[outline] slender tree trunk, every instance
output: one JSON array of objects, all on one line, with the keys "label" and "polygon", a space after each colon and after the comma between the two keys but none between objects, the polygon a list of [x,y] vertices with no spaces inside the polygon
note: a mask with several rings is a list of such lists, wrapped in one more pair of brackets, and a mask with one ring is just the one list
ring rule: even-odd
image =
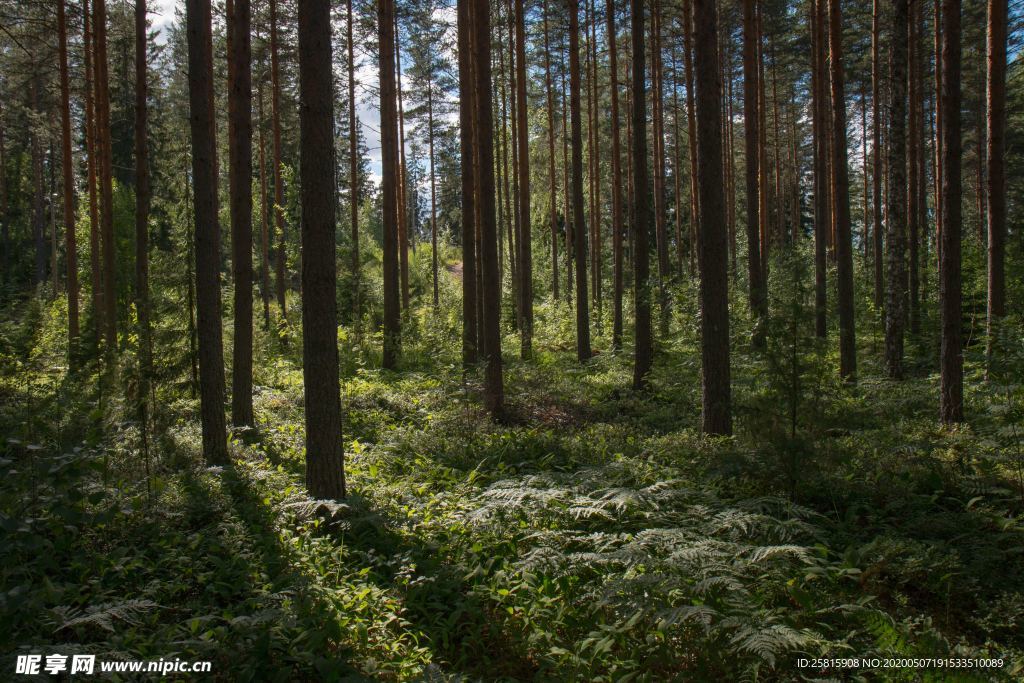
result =
[{"label": "slender tree trunk", "polygon": [[400,270],[401,225],[399,187],[401,177],[396,100],[395,27],[394,0],[381,0],[378,4],[378,25],[382,170],[382,190],[384,321],[383,357],[382,367],[395,370],[400,352],[401,337]]},{"label": "slender tree trunk", "polygon": [[284,206],[284,190],[283,186],[280,111],[280,74],[277,20],[277,0],[269,0],[271,30],[270,35],[271,67],[271,92],[274,186],[274,196],[276,232],[278,240],[275,264],[276,276],[276,294],[282,322],[287,323],[286,293],[287,289],[286,273],[287,257]]},{"label": "slender tree trunk", "polygon": [[232,106],[229,110],[232,126],[232,135],[229,141],[229,183],[234,291],[234,342],[232,372],[232,419],[235,425],[250,425],[254,424],[252,393],[252,328],[253,324],[252,279],[252,146],[251,40],[250,36],[251,14],[250,0],[232,0],[233,4],[228,31],[232,39],[229,59],[232,66],[228,93]]},{"label": "slender tree trunk", "polygon": [[398,235],[401,291],[401,309],[408,316],[410,303],[409,274],[409,207],[407,199],[408,181],[405,148],[403,94],[402,79],[402,67],[400,45],[400,34],[397,13],[393,12],[394,18],[394,61],[396,66],[397,94],[398,155],[399,161],[397,187]]},{"label": "slender tree trunk", "polygon": [[988,0],[987,53],[987,172],[988,232],[987,263],[988,280],[987,317],[987,356],[990,363],[996,346],[999,320],[1006,315],[1005,246],[1007,235],[1006,175],[1005,168],[1006,91],[1008,0]]},{"label": "slender tree trunk", "polygon": [[766,342],[767,296],[763,277],[764,273],[761,263],[759,178],[760,174],[760,124],[757,63],[757,44],[759,39],[755,15],[755,0],[743,0],[743,53],[746,184],[748,267],[749,298],[751,310],[755,317],[755,325],[752,340],[754,348],[763,348]]},{"label": "slender tree trunk", "polygon": [[613,259],[613,316],[612,347],[616,350],[621,349],[623,332],[623,228],[621,149],[619,112],[617,36],[615,17],[615,8],[613,0],[606,0],[606,15],[609,62],[611,110],[611,129],[612,215],[611,219]]},{"label": "slender tree trunk", "polygon": [[[569,129],[569,104],[567,70],[563,66],[561,83],[562,119],[562,156],[563,178],[563,212],[565,228],[566,282],[565,297],[571,308],[573,296],[573,267],[574,253],[572,244],[574,237],[573,221],[574,219],[571,204],[570,178],[571,172],[569,157],[569,142],[571,135]],[[567,54],[563,63],[569,59]]]},{"label": "slender tree trunk", "polygon": [[135,229],[135,293],[139,335],[139,408],[142,426],[145,434],[147,414],[147,401],[152,374],[152,355],[151,310],[149,292],[149,239],[150,181],[148,154],[147,53],[147,9],[145,0],[135,0],[135,64],[136,68],[135,139],[136,186]]},{"label": "slender tree trunk", "polygon": [[[39,138],[39,132],[34,124],[30,123],[30,140],[33,196],[32,201],[32,231],[34,247],[34,269],[33,284],[36,291],[40,290],[46,279],[45,214],[45,204],[46,190],[44,184],[44,153]],[[31,107],[34,113],[41,118],[43,114],[39,101],[39,78],[33,74],[30,78],[30,93]]]},{"label": "slender tree trunk", "polygon": [[730,378],[728,290],[728,243],[725,223],[724,192],[722,185],[721,99],[717,50],[717,19],[716,0],[694,0],[694,43],[698,134],[700,142],[698,149],[700,177],[700,229],[699,250],[702,351],[702,430],[706,433],[727,435],[732,433]]},{"label": "slender tree trunk", "polygon": [[698,228],[700,217],[698,177],[699,173],[697,155],[698,146],[695,115],[693,53],[693,17],[691,0],[683,0],[683,18],[684,26],[683,39],[686,88],[687,130],[690,167],[690,234],[691,238],[690,259],[691,272],[694,271],[695,260],[699,242]]},{"label": "slender tree trunk", "polygon": [[944,156],[942,148],[944,141],[944,112],[942,104],[943,83],[944,79],[942,56],[942,32],[943,28],[942,15],[944,9],[943,0],[934,0],[933,9],[935,88],[934,94],[935,124],[934,150],[935,154],[934,181],[935,212],[936,216],[935,237],[937,256],[936,261],[941,272],[941,267],[943,239],[941,235],[942,227],[945,223],[943,218],[945,199],[942,189]]},{"label": "slender tree trunk", "polygon": [[922,143],[921,84],[918,65],[921,51],[917,17],[920,3],[908,1],[908,19],[905,36],[908,47],[907,67],[908,117],[906,129],[907,136],[906,153],[907,183],[906,198],[908,270],[909,291],[907,301],[910,334],[917,334],[920,329],[918,251],[920,230],[924,217],[919,211],[918,195],[924,183],[923,169],[918,165],[919,147]]},{"label": "slender tree trunk", "polygon": [[837,288],[840,336],[840,376],[847,381],[856,381],[856,355],[853,274],[847,146],[845,88],[842,58],[842,20],[840,0],[829,0],[830,21],[829,56],[831,89],[833,106],[832,125],[833,151],[834,160],[832,170],[835,200],[833,205],[836,227]]},{"label": "slender tree trunk", "polygon": [[548,153],[548,165],[550,205],[551,262],[552,272],[552,299],[557,301],[559,297],[558,252],[558,227],[556,177],[555,164],[555,140],[554,117],[553,90],[550,57],[549,16],[550,9],[547,0],[545,0],[543,11],[545,74],[545,85],[547,101]]},{"label": "slender tree trunk", "polygon": [[880,0],[874,0],[872,18],[872,161],[873,249],[874,303],[877,310],[881,312],[884,306],[883,267],[882,200],[882,185],[883,175],[881,147],[881,69],[880,46],[880,17],[881,11]]},{"label": "slender tree trunk", "polygon": [[943,207],[941,231],[940,268],[940,320],[941,338],[940,361],[940,416],[943,424],[962,422],[964,417],[961,278],[962,191],[961,168],[962,143],[961,138],[961,5],[960,0],[942,0],[942,45],[941,56],[943,80],[940,107],[942,123],[942,187]]},{"label": "slender tree trunk", "polygon": [[211,8],[209,0],[187,0],[186,11],[188,50],[190,115],[192,147],[192,176],[194,180],[196,287],[198,319],[197,323],[203,453],[207,462],[212,465],[227,465],[229,461],[226,439],[224,404],[225,391],[221,320],[220,281],[220,233],[217,214],[217,188],[214,95],[212,72]]},{"label": "slender tree trunk", "polygon": [[647,385],[647,377],[653,365],[653,344],[651,324],[651,300],[649,264],[649,235],[652,221],[647,167],[646,110],[645,82],[646,78],[644,28],[644,0],[631,0],[632,77],[631,82],[631,148],[633,189],[632,193],[634,246],[633,252],[634,280],[635,348],[633,387],[639,390]]},{"label": "slender tree trunk", "polygon": [[588,298],[586,272],[586,237],[587,233],[584,210],[582,153],[582,135],[580,91],[581,81],[579,50],[579,0],[568,0],[569,18],[569,34],[570,110],[572,145],[572,193],[574,236],[573,245],[575,258],[576,280],[576,311],[577,355],[579,362],[584,362],[591,357]]},{"label": "slender tree trunk", "polygon": [[355,97],[355,76],[356,66],[354,56],[354,24],[352,0],[346,0],[347,21],[346,26],[347,36],[349,119],[349,181],[350,203],[350,226],[352,245],[353,318],[357,330],[361,329],[362,307],[361,297],[362,293],[361,260],[359,242],[359,208],[360,200],[358,172],[358,126],[357,105]]},{"label": "slender tree trunk", "polygon": [[653,148],[654,211],[656,250],[658,263],[660,315],[659,320],[659,332],[663,337],[668,335],[670,319],[670,294],[668,286],[670,271],[667,240],[665,194],[665,171],[663,94],[662,27],[662,0],[653,0],[651,29],[652,35],[651,57],[652,63],[652,126]]},{"label": "slender tree trunk", "polygon": [[906,318],[906,251],[908,207],[907,150],[907,119],[908,9],[908,0],[895,0],[893,4],[893,20],[891,36],[889,73],[890,86],[888,151],[889,193],[887,199],[887,234],[888,296],[885,320],[885,358],[887,373],[893,379],[903,378],[904,327]]},{"label": "slender tree trunk", "polygon": [[105,0],[94,0],[93,24],[95,33],[94,75],[96,92],[95,102],[96,114],[97,142],[99,153],[99,175],[102,263],[103,276],[105,337],[108,352],[117,354],[117,299],[116,276],[116,245],[114,239],[111,129],[109,84],[107,60],[106,15]]},{"label": "slender tree trunk", "polygon": [[475,82],[472,57],[472,0],[459,0],[457,4],[458,20],[459,113],[460,117],[461,175],[461,220],[463,271],[463,364],[466,369],[478,361],[478,297],[476,263],[476,214],[474,144],[476,123],[472,95]]},{"label": "slender tree trunk", "polygon": [[[306,425],[306,483],[311,497],[318,499],[338,499],[346,496],[343,455],[337,338],[335,212],[335,168],[330,0],[303,0],[298,7],[298,45],[300,100],[301,198],[303,367]],[[391,4],[391,0],[382,0],[382,8]],[[391,10],[381,9],[382,15]]]},{"label": "slender tree trunk", "polygon": [[484,395],[486,409],[497,419],[504,412],[504,398],[500,327],[500,313],[501,287],[498,279],[497,234],[494,187],[493,128],[491,101],[491,81],[490,13],[489,4],[486,0],[473,0],[472,33],[472,50],[476,95],[477,144],[480,229],[480,249],[482,272],[483,325],[484,347],[486,358]]},{"label": "slender tree trunk", "polygon": [[[64,222],[67,277],[68,319],[68,331],[69,351],[73,349],[79,334],[79,297],[75,227],[75,205],[72,150],[71,150],[70,93],[68,66],[67,33],[65,6],[65,0],[58,0],[58,32],[61,104],[63,213]],[[0,218],[6,226],[6,216]],[[6,170],[0,165],[0,174]]]},{"label": "slender tree trunk", "polygon": [[526,61],[525,2],[515,2],[516,63],[518,139],[519,173],[518,185],[520,207],[521,233],[519,237],[519,271],[522,325],[521,330],[521,354],[524,359],[532,355],[533,320],[532,245],[530,190],[529,142],[527,112],[526,77]]},{"label": "slender tree trunk", "polygon": [[434,143],[433,88],[432,78],[428,78],[427,106],[428,120],[428,147],[430,171],[431,211],[431,249],[432,271],[432,286],[433,304],[436,309],[439,305],[438,272],[438,250],[436,212],[436,179],[435,166]]},{"label": "slender tree trunk", "polygon": [[85,72],[85,146],[87,165],[87,181],[89,197],[90,237],[90,284],[92,292],[92,309],[94,338],[98,347],[105,325],[103,318],[104,310],[100,258],[99,215],[97,180],[97,156],[94,90],[95,80],[93,66],[94,43],[91,28],[91,13],[88,0],[83,0],[83,45]]},{"label": "slender tree trunk", "polygon": [[264,135],[264,123],[265,119],[264,110],[263,83],[261,78],[257,85],[257,117],[259,156],[260,210],[261,221],[260,244],[260,269],[261,281],[260,288],[263,307],[264,328],[269,331],[270,323],[270,296],[269,223],[266,158],[266,149]]}]

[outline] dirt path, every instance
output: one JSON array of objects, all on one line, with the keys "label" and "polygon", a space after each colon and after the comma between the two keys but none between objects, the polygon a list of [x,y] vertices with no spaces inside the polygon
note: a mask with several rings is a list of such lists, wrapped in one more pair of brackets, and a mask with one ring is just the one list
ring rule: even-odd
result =
[{"label": "dirt path", "polygon": [[460,262],[451,263],[446,265],[445,268],[451,275],[460,281],[463,279],[463,264],[460,260]]}]

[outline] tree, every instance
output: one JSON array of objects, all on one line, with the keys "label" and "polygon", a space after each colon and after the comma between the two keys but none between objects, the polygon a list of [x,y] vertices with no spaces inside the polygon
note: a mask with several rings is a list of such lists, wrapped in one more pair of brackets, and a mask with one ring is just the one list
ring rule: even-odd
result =
[{"label": "tree", "polygon": [[355,93],[355,76],[356,66],[354,54],[354,31],[353,0],[346,0],[346,37],[348,64],[349,134],[349,152],[350,230],[352,246],[353,317],[358,329],[361,325],[361,260],[359,246],[359,208],[360,198],[359,187],[358,120]]},{"label": "tree", "polygon": [[579,0],[568,0],[569,20],[570,119],[572,141],[572,191],[573,213],[573,244],[576,275],[576,311],[577,357],[580,362],[588,360],[591,356],[586,269],[586,225],[584,213],[582,154],[582,135],[580,89],[579,28]]},{"label": "tree", "polygon": [[147,405],[152,369],[151,311],[149,289],[149,242],[150,180],[148,146],[147,57],[147,10],[145,0],[136,0],[135,8],[136,116],[135,124],[136,190],[136,218],[135,291],[139,336],[139,376],[140,380],[138,402],[144,437],[146,428]]},{"label": "tree", "polygon": [[[98,151],[100,216],[100,231],[102,254],[102,280],[104,312],[104,334],[108,353],[117,354],[117,300],[116,277],[116,249],[113,216],[113,171],[109,82],[107,53],[106,0],[94,0],[93,11],[94,41],[94,75],[96,126],[96,142]],[[212,110],[210,116],[212,122],[213,115]]]},{"label": "tree", "polygon": [[500,303],[501,297],[497,251],[497,226],[496,221],[493,143],[494,131],[491,110],[491,83],[490,10],[488,0],[473,0],[472,23],[472,49],[476,98],[476,137],[479,226],[481,275],[483,312],[481,340],[485,357],[485,407],[496,418],[501,417],[504,410],[504,396],[500,325]]},{"label": "tree", "polygon": [[475,86],[472,49],[472,0],[458,0],[458,37],[459,97],[461,172],[461,221],[463,268],[463,320],[462,353],[464,367],[469,367],[478,361],[478,311],[476,223],[476,186],[475,139],[476,135],[475,98],[471,95]]},{"label": "tree", "polygon": [[837,295],[840,335],[840,376],[847,381],[856,381],[856,355],[852,247],[847,150],[846,114],[842,46],[842,18],[840,0],[829,0],[829,56],[832,109],[832,177],[834,202],[832,207],[836,229]]},{"label": "tree", "polygon": [[749,299],[751,311],[755,317],[755,327],[752,339],[754,348],[763,348],[766,340],[767,297],[760,251],[760,202],[759,198],[760,124],[757,61],[757,46],[759,39],[755,15],[755,0],[743,0],[743,75],[746,172],[746,190]]},{"label": "tree", "polygon": [[[828,177],[827,115],[828,109],[826,88],[824,18],[824,0],[812,0],[810,12],[812,43],[812,119],[814,183],[814,227],[815,299],[815,335],[822,340],[827,336],[827,245],[831,221],[829,207],[830,183]],[[875,208],[880,211],[880,201]]]},{"label": "tree", "polygon": [[1007,0],[989,0],[987,14],[987,162],[988,234],[987,268],[988,276],[987,319],[987,355],[991,360],[999,319],[1006,315],[1005,248],[1007,233],[1006,175],[1005,167],[1006,89]]},{"label": "tree", "polygon": [[888,375],[894,379],[902,379],[902,369],[907,293],[906,249],[908,208],[907,159],[907,114],[908,52],[907,48],[908,30],[908,0],[895,0],[893,7],[889,69],[890,91],[888,135],[887,232],[886,236],[888,275],[887,284],[888,298],[885,314],[885,362]]},{"label": "tree", "polygon": [[190,120],[192,147],[192,171],[194,194],[197,327],[199,342],[199,367],[203,455],[210,465],[225,465],[229,463],[226,439],[224,404],[225,390],[221,319],[220,278],[220,231],[217,213],[217,189],[215,119],[212,62],[211,6],[209,0],[187,0],[186,11],[188,50]]},{"label": "tree", "polygon": [[871,64],[872,99],[872,203],[873,263],[874,285],[874,305],[880,312],[884,305],[883,267],[882,198],[882,187],[883,173],[881,139],[881,69],[880,46],[880,19],[881,11],[880,0],[874,0],[872,15],[872,41]]},{"label": "tree", "polygon": [[346,493],[341,432],[341,414],[337,342],[335,213],[333,104],[330,8],[330,0],[303,0],[298,9],[298,44],[300,95],[301,200],[303,369],[306,425],[306,483],[312,498],[343,499]]},{"label": "tree", "polygon": [[696,119],[698,138],[700,228],[699,247],[702,369],[702,428],[705,433],[727,435],[732,433],[730,378],[728,289],[728,238],[725,220],[725,197],[721,180],[723,176],[721,102],[717,48],[717,17],[716,0],[694,0],[694,58],[696,89]]},{"label": "tree", "polygon": [[649,235],[652,221],[647,168],[646,109],[645,82],[646,78],[644,28],[644,0],[631,0],[632,89],[631,96],[631,130],[633,192],[632,196],[634,236],[634,290],[635,338],[633,388],[639,390],[646,386],[647,378],[653,364],[653,345],[651,323],[651,301],[649,263]]},{"label": "tree", "polygon": [[230,13],[228,28],[230,38],[229,71],[229,183],[234,291],[234,342],[232,372],[232,419],[235,425],[252,425],[254,421],[252,394],[252,336],[253,314],[252,288],[253,282],[252,249],[252,125],[251,40],[250,36],[251,14],[250,0],[229,0]]},{"label": "tree", "polygon": [[526,60],[525,1],[516,1],[515,6],[515,44],[517,92],[516,96],[518,140],[518,175],[519,208],[521,227],[518,246],[521,322],[521,354],[524,359],[532,356],[533,317],[532,248],[532,238],[530,220],[530,184],[529,145],[526,85]]},{"label": "tree", "polygon": [[[607,37],[609,58],[611,122],[612,216],[613,282],[613,322],[612,345],[615,350],[621,349],[623,329],[623,228],[621,150],[618,91],[617,35],[613,0],[606,0]],[[553,144],[551,152],[553,165]],[[554,194],[552,183],[552,203]]]},{"label": "tree", "polygon": [[395,35],[394,0],[379,0],[378,7],[379,74],[380,90],[382,177],[381,189],[382,193],[384,309],[383,368],[394,369],[397,365],[401,340],[401,328],[399,290],[400,207],[399,200],[399,183],[401,174],[398,146],[398,115],[396,107],[395,60]]},{"label": "tree", "polygon": [[961,168],[961,97],[960,86],[961,64],[961,0],[942,0],[942,48],[941,52],[942,88],[940,107],[942,118],[942,194],[943,198],[940,252],[940,328],[941,332],[940,353],[940,417],[943,424],[963,422],[963,378],[961,272],[962,191]]},{"label": "tree", "polygon": [[93,62],[94,44],[88,0],[83,0],[83,46],[85,74],[84,91],[85,106],[84,125],[84,141],[87,171],[87,183],[89,199],[90,249],[90,281],[92,296],[92,311],[94,339],[98,346],[105,329],[103,318],[105,307],[103,301],[102,272],[100,264],[99,208],[97,178],[98,153],[96,136],[95,81]]},{"label": "tree", "polygon": [[286,274],[286,264],[287,260],[284,207],[284,191],[282,173],[282,156],[280,110],[281,82],[279,51],[277,0],[269,0],[270,22],[272,135],[273,155],[275,222],[278,241],[275,265],[276,294],[282,322],[287,321],[286,293],[287,289]]},{"label": "tree", "polygon": [[63,214],[66,245],[69,348],[73,348],[79,335],[77,252],[75,233],[75,211],[73,165],[71,142],[70,101],[70,91],[68,66],[67,30],[65,4],[65,0],[58,0],[57,12],[61,103]]}]

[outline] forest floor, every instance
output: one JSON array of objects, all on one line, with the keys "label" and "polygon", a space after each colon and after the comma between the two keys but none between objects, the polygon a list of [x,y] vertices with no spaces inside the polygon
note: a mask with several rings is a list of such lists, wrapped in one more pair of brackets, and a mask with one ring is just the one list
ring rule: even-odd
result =
[{"label": "forest floor", "polygon": [[1019,680],[1024,671],[1024,512],[1016,384],[985,383],[977,357],[968,356],[969,425],[945,431],[936,424],[937,377],[917,362],[902,383],[882,379],[865,342],[859,384],[848,388],[831,379],[834,359],[819,345],[807,345],[792,368],[784,347],[755,354],[738,341],[733,354],[736,437],[714,440],[699,435],[699,361],[693,324],[681,310],[681,332],[662,340],[650,390],[630,391],[631,354],[605,352],[582,368],[573,359],[569,314],[549,305],[539,310],[536,358],[528,363],[508,358],[506,377],[511,420],[497,425],[481,410],[477,381],[461,376],[455,327],[412,321],[401,373],[377,371],[371,336],[357,344],[342,334],[344,428],[350,497],[342,503],[311,501],[304,491],[301,345],[257,335],[256,428],[233,433],[233,467],[210,468],[201,463],[197,400],[189,394],[186,363],[157,385],[156,412],[145,441],[132,405],[131,357],[112,373],[89,364],[68,371],[57,312],[36,304],[0,326],[0,548],[0,652],[6,667],[18,652],[96,653],[108,658],[211,660],[220,680],[799,680],[856,675],[855,669],[797,667],[799,657],[999,659],[1001,666],[968,672],[899,665],[858,675],[889,679]]}]

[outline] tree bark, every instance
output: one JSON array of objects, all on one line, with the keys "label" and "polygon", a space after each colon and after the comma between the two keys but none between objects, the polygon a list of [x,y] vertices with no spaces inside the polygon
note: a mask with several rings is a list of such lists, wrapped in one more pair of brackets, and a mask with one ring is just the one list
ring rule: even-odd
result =
[{"label": "tree bark", "polygon": [[473,95],[475,84],[472,55],[472,0],[459,0],[457,4],[458,24],[459,107],[460,123],[461,171],[461,219],[463,270],[462,284],[463,292],[463,364],[466,369],[478,361],[478,310],[476,227],[476,214],[474,146],[476,122],[474,116]]},{"label": "tree bark", "polygon": [[837,283],[837,299],[839,315],[840,351],[840,377],[849,382],[856,381],[856,354],[852,251],[847,146],[846,114],[844,76],[842,60],[842,18],[840,0],[828,0],[830,14],[829,29],[831,98],[833,103],[832,124],[833,155],[832,174],[835,200],[832,208],[835,216],[836,235]]},{"label": "tree bark", "polygon": [[94,64],[96,122],[99,157],[100,231],[101,240],[104,302],[104,333],[108,353],[117,354],[117,300],[116,277],[116,249],[113,220],[112,156],[109,84],[107,60],[106,17],[105,0],[94,0],[94,13],[93,20],[95,45]]},{"label": "tree bark", "polygon": [[139,405],[144,430],[146,420],[147,400],[152,373],[151,309],[149,291],[149,240],[150,180],[148,155],[147,50],[147,9],[145,0],[135,0],[135,60],[136,64],[135,103],[136,220],[135,231],[135,291],[139,336]]},{"label": "tree bark", "polygon": [[192,147],[192,173],[194,189],[197,321],[203,454],[209,465],[227,465],[229,461],[226,439],[224,407],[225,389],[221,321],[220,280],[220,232],[217,214],[217,188],[214,95],[212,72],[211,6],[209,0],[187,0],[186,11],[188,51],[190,116]]},{"label": "tree bark", "polygon": [[520,288],[521,330],[521,356],[525,359],[532,356],[533,318],[532,247],[530,193],[529,139],[528,130],[526,85],[526,63],[525,2],[515,2],[516,65],[519,175],[518,182],[521,233],[519,237],[518,272]]},{"label": "tree bark", "polygon": [[943,424],[962,422],[964,418],[961,277],[962,188],[961,171],[961,94],[960,87],[961,65],[961,0],[942,0],[942,95],[940,102],[942,125],[942,194],[943,200],[940,259],[940,416]]},{"label": "tree bark", "polygon": [[574,239],[573,244],[576,275],[576,309],[577,355],[579,363],[587,360],[592,356],[590,340],[589,312],[586,271],[586,237],[587,233],[584,211],[582,155],[582,128],[581,119],[579,39],[579,0],[568,0],[569,18],[570,111],[572,144],[572,192]]},{"label": "tree bark", "polygon": [[408,181],[405,148],[403,91],[402,82],[402,68],[400,46],[400,34],[397,14],[393,8],[394,22],[394,60],[396,68],[396,78],[398,141],[398,168],[397,191],[398,234],[401,294],[401,309],[408,316],[410,304],[409,273],[409,208],[407,200]]},{"label": "tree bark", "polygon": [[694,51],[698,139],[700,227],[699,251],[702,352],[702,429],[705,433],[727,435],[732,433],[730,378],[728,289],[728,239],[725,222],[721,125],[721,100],[717,48],[717,13],[715,0],[694,0]]},{"label": "tree bark", "polygon": [[280,111],[280,74],[277,20],[277,0],[269,0],[270,20],[271,25],[270,36],[271,66],[271,93],[273,154],[275,222],[278,242],[275,264],[276,295],[282,322],[287,323],[286,293],[287,289],[286,272],[287,260],[286,237],[286,225],[284,211],[284,190],[283,186]]},{"label": "tree bark", "polygon": [[[335,211],[335,168],[330,0],[303,0],[298,7],[298,41],[300,104],[300,163],[301,193],[303,370],[306,426],[306,483],[311,497],[318,499],[338,499],[346,496],[341,427],[341,413],[337,343]],[[382,0],[381,7],[389,5],[392,0]]]},{"label": "tree bark", "polygon": [[545,83],[547,102],[548,153],[548,165],[550,204],[551,263],[552,271],[552,299],[557,301],[559,297],[558,252],[558,227],[556,177],[555,164],[555,140],[553,90],[550,58],[549,13],[550,9],[547,0],[545,0],[543,11],[544,49],[545,67]]},{"label": "tree bark", "polygon": [[251,41],[250,37],[251,11],[250,0],[232,0],[232,13],[228,30],[232,39],[229,60],[232,65],[228,96],[232,104],[229,110],[232,132],[229,142],[229,182],[234,292],[234,342],[232,372],[232,420],[235,425],[252,425],[254,421],[252,395],[253,352],[252,249],[252,162]]},{"label": "tree bark", "polygon": [[987,189],[988,223],[987,269],[988,273],[987,322],[987,356],[990,362],[996,346],[999,320],[1006,315],[1005,246],[1007,234],[1006,174],[1005,167],[1006,93],[1008,0],[988,0],[987,35]]},{"label": "tree bark", "polygon": [[653,365],[653,345],[651,323],[651,300],[649,264],[649,235],[652,221],[647,167],[646,104],[645,84],[646,78],[644,28],[644,0],[631,0],[631,30],[632,52],[631,133],[630,138],[632,150],[632,203],[634,214],[633,228],[634,248],[632,256],[634,268],[634,297],[635,335],[633,388],[638,390],[646,387],[648,375]]},{"label": "tree bark", "polygon": [[749,300],[751,311],[755,317],[752,343],[755,348],[763,348],[766,342],[767,298],[761,262],[759,181],[760,173],[760,121],[758,87],[757,58],[758,34],[755,15],[755,0],[743,0],[743,53],[746,184],[748,267]]},{"label": "tree bark", "polygon": [[887,205],[887,243],[888,299],[885,311],[885,359],[887,374],[894,379],[901,379],[903,375],[904,329],[906,318],[907,290],[906,249],[908,212],[907,139],[908,25],[908,0],[894,0],[890,50],[889,79],[890,94],[888,131],[888,171],[889,175]]},{"label": "tree bark", "polygon": [[401,174],[399,160],[396,100],[395,29],[394,0],[380,0],[378,6],[379,71],[381,126],[382,174],[382,190],[384,321],[383,357],[382,366],[386,369],[396,369],[401,343],[400,278],[399,256],[401,223],[399,198]]},{"label": "tree bark", "polygon": [[623,228],[621,149],[621,139],[619,115],[617,33],[615,19],[615,8],[613,0],[606,0],[606,16],[609,59],[611,118],[611,130],[612,214],[611,219],[613,259],[612,346],[614,350],[621,350],[623,331]]},{"label": "tree bark", "polygon": [[88,0],[83,0],[83,46],[85,73],[85,132],[84,136],[87,167],[87,183],[89,196],[90,238],[90,278],[94,340],[98,346],[105,327],[103,320],[105,308],[103,301],[99,224],[99,213],[97,179],[98,152],[96,138],[94,91],[95,82],[93,64],[94,41],[91,29],[91,14]]},{"label": "tree bark", "polygon": [[[75,204],[72,149],[71,144],[70,93],[68,66],[67,31],[65,0],[57,0],[60,84],[61,102],[63,217],[64,221],[67,277],[68,321],[68,331],[69,351],[73,349],[79,334],[79,294],[77,264],[77,251],[75,229]],[[6,172],[1,166],[0,173]],[[1,220],[7,221],[5,215]]]}]

